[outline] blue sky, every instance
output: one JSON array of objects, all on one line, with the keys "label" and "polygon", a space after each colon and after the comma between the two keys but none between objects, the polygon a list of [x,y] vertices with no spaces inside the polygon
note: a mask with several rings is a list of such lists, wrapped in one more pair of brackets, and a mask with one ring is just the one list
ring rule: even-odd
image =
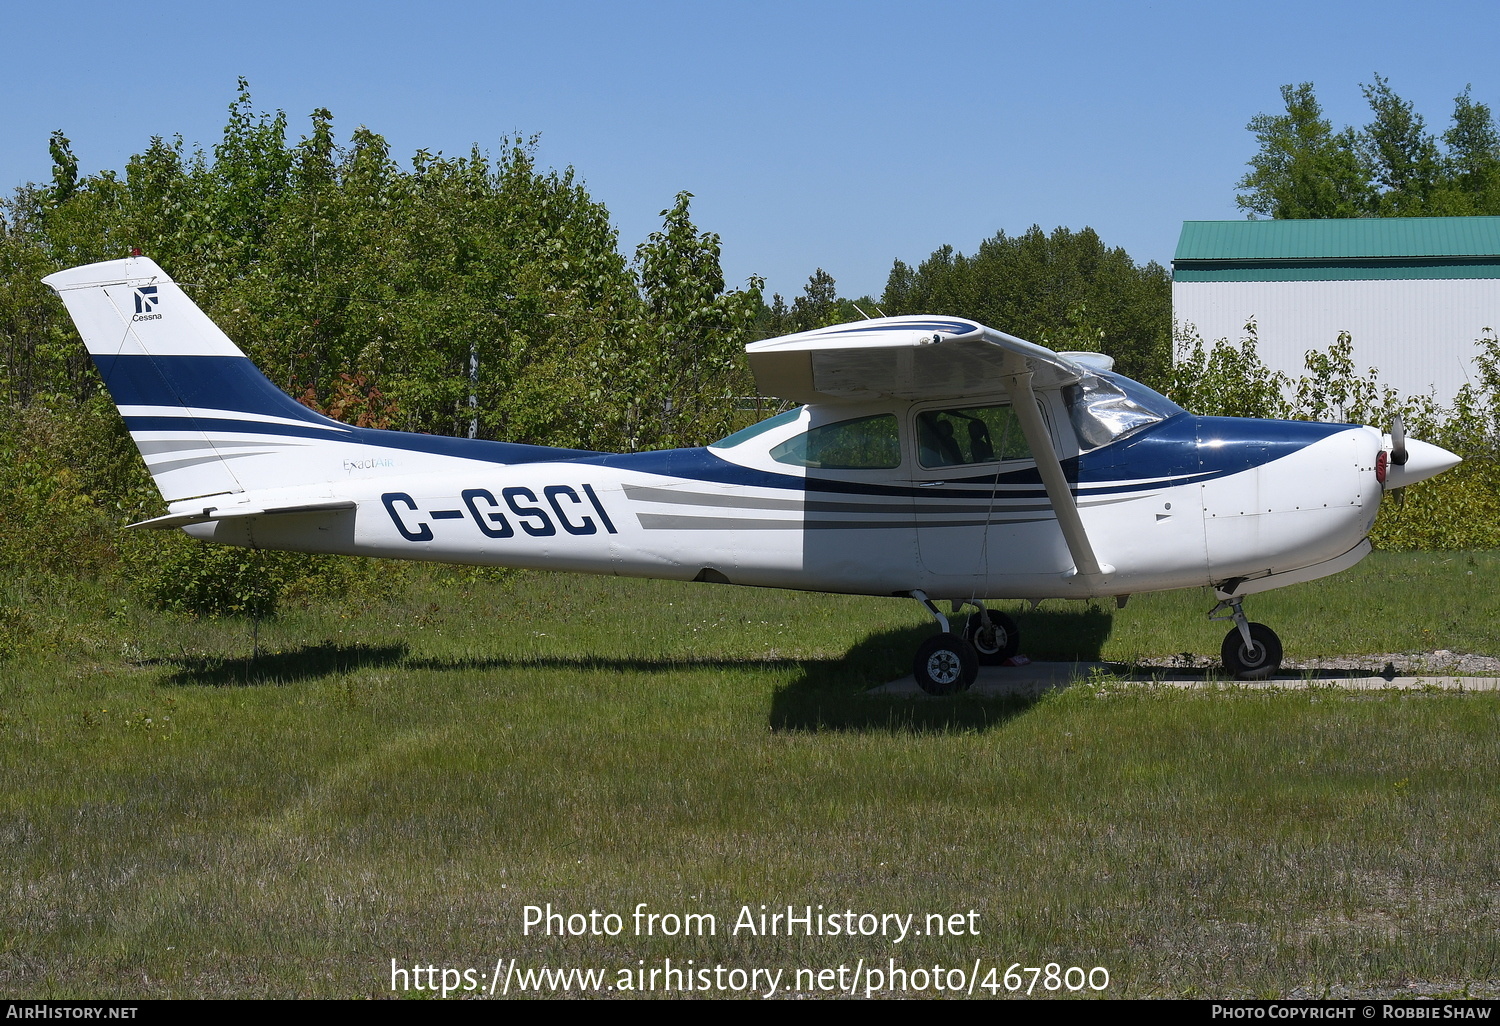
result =
[{"label": "blue sky", "polygon": [[156,133],[211,147],[221,131],[238,75],[249,79],[257,108],[286,110],[295,139],[314,107],[329,106],[341,141],[361,123],[384,135],[402,161],[420,148],[465,154],[474,143],[495,153],[508,133],[539,134],[542,165],[573,168],[613,216],[626,253],[647,236],[678,190],[693,191],[695,223],[722,236],[725,274],[733,282],[757,273],[790,299],[820,265],[837,278],[842,295],[879,294],[895,257],[915,264],[943,243],[969,252],[998,230],[1089,226],[1139,260],[1170,261],[1182,220],[1239,218],[1234,187],[1255,147],[1245,124],[1257,113],[1279,110],[1282,83],[1312,81],[1335,126],[1368,120],[1359,86],[1380,73],[1441,132],[1465,84],[1476,100],[1500,107],[1500,5],[1489,3],[1239,3],[771,2],[327,3],[9,5],[0,86],[7,101],[0,125],[0,190],[49,177],[48,134],[62,128],[86,172],[120,167]]}]

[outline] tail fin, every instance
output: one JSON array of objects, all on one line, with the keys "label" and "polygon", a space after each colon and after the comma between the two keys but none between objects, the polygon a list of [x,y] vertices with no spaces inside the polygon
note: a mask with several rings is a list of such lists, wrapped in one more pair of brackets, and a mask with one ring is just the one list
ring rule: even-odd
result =
[{"label": "tail fin", "polygon": [[126,423],[166,502],[300,483],[288,478],[288,455],[300,448],[350,440],[354,431],[299,404],[275,386],[152,260],[136,257],[67,269],[43,279],[62,298]]}]

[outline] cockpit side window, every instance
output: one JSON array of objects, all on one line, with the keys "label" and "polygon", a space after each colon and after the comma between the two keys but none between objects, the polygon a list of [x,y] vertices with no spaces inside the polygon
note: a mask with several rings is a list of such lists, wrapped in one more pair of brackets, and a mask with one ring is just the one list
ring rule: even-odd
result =
[{"label": "cockpit side window", "polygon": [[1033,458],[1013,409],[1009,404],[986,407],[922,411],[916,418],[920,464],[927,469]]},{"label": "cockpit side window", "polygon": [[794,466],[832,470],[894,469],[901,464],[901,451],[896,417],[890,413],[818,426],[773,447],[770,451],[771,457],[778,462]]}]

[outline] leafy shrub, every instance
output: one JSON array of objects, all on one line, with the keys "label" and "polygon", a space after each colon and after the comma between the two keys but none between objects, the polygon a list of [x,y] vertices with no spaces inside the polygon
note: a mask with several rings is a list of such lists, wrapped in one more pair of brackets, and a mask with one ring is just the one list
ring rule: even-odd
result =
[{"label": "leafy shrub", "polygon": [[124,570],[157,608],[183,614],[210,617],[243,616],[268,619],[287,603],[302,605],[352,595],[373,599],[389,597],[404,587],[410,571],[408,563],[367,558],[260,550],[206,543],[175,532],[150,532],[149,537],[133,542],[127,547]]},{"label": "leafy shrub", "polygon": [[0,570],[14,577],[55,574],[95,577],[115,562],[114,520],[145,507],[142,488],[153,491],[112,404],[57,402],[50,406],[37,402],[0,411],[0,521],[7,529],[0,533]]},{"label": "leafy shrub", "polygon": [[1258,357],[1256,325],[1253,321],[1245,326],[1245,334],[1237,345],[1222,338],[1208,348],[1202,339],[1190,331],[1179,332],[1176,340],[1177,354],[1167,392],[1172,399],[1186,409],[1203,416],[1264,417],[1284,418],[1292,415],[1292,409],[1284,396],[1291,383],[1285,374],[1270,371]]},{"label": "leafy shrub", "polygon": [[285,587],[291,560],[283,553],[213,545],[190,540],[187,544],[167,547],[167,554],[142,578],[142,585],[157,607],[170,611],[208,616],[244,615],[259,618],[274,615]]}]

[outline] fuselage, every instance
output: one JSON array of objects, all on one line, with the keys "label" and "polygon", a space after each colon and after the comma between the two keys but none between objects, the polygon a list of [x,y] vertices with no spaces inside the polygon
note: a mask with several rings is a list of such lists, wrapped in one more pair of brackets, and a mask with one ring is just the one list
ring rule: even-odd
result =
[{"label": "fuselage", "polygon": [[[1099,558],[1112,569],[1104,578],[1080,579],[1036,469],[1023,453],[986,462],[950,462],[921,450],[922,417],[943,403],[805,407],[711,447],[625,454],[597,454],[354,429],[279,427],[278,445],[312,434],[304,459],[327,463],[327,484],[252,491],[239,500],[264,505],[331,498],[354,500],[354,509],[218,520],[183,528],[210,541],[259,547],[880,595],[922,590],[937,597],[1082,597],[1203,586],[1234,578],[1274,575],[1326,562],[1360,545],[1373,522],[1382,490],[1374,472],[1383,437],[1371,427],[1199,417],[1180,412],[1081,453],[1060,394],[1041,397],[1084,522]],[[799,465],[784,458],[813,428],[895,417],[895,448],[882,436],[878,467]],[[240,423],[244,445],[255,446],[254,424]]]},{"label": "fuselage", "polygon": [[280,392],[158,266],[141,256],[61,271],[46,278],[66,304],[168,507],[169,514],[151,522],[223,544],[880,595],[915,593],[953,599],[1083,597],[1212,585],[1224,599],[1338,571],[1362,556],[1383,489],[1437,473],[1458,459],[1422,442],[1399,444],[1367,426],[1195,417],[1146,387],[1115,374],[1098,354],[1061,354],[958,317],[881,318],[753,343],[745,351],[763,391],[806,403],[704,448],[613,454],[363,429],[325,418]]}]

